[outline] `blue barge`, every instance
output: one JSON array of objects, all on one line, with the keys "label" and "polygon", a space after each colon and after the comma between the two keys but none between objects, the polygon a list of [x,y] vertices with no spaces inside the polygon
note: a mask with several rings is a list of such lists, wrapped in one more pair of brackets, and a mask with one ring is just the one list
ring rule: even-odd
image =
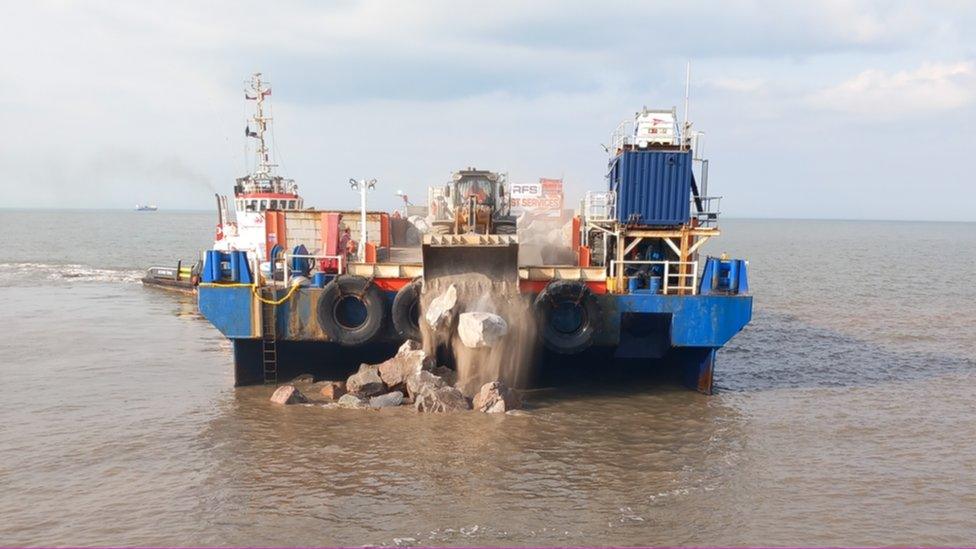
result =
[{"label": "blue barge", "polygon": [[[618,129],[611,142],[607,189],[588,193],[573,221],[572,247],[577,261],[572,265],[519,265],[517,285],[522,295],[533,302],[544,361],[556,368],[569,357],[610,357],[676,373],[688,387],[710,395],[717,352],[751,320],[752,308],[746,260],[699,256],[702,244],[719,235],[717,198],[707,196],[708,161],[696,156],[697,137],[687,125],[679,130],[672,112],[645,110],[637,114],[630,128]],[[305,372],[322,378],[348,374],[364,362],[378,362],[390,358],[405,339],[419,339],[420,296],[425,266],[410,250],[389,250],[378,259],[349,263],[335,254],[339,232],[335,214],[305,210],[268,212],[276,227],[275,247],[266,251],[270,263],[263,268],[256,257],[244,251],[209,252],[198,290],[199,311],[233,343],[236,385],[271,383]],[[517,244],[517,236],[472,235],[492,245],[502,237],[507,245]],[[592,362],[593,369],[603,368],[603,359]],[[297,272],[304,284],[292,283]]]}]

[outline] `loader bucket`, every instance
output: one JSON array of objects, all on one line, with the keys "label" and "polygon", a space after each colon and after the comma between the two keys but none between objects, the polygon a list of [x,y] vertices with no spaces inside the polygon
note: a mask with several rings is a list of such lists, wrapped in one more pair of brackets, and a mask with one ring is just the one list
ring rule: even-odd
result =
[{"label": "loader bucket", "polygon": [[486,235],[474,234],[452,235],[424,235],[422,249],[424,279],[431,280],[444,276],[477,273],[483,274],[496,281],[517,284],[519,279],[518,258],[518,241],[515,235]]}]

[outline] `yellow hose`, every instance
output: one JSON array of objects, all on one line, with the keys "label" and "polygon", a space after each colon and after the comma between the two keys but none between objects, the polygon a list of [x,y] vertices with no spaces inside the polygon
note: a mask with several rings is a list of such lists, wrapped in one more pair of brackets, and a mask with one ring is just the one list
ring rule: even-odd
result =
[{"label": "yellow hose", "polygon": [[262,303],[277,306],[282,304],[289,300],[301,285],[293,284],[285,296],[278,300],[269,300],[260,296],[257,285],[252,285],[252,293],[254,297]]},{"label": "yellow hose", "polygon": [[250,287],[254,297],[262,303],[277,306],[282,304],[289,300],[299,288],[301,285],[292,285],[287,294],[278,300],[269,300],[260,296],[258,289],[260,288],[255,284],[231,283],[223,283],[219,284],[215,283],[201,283],[200,286],[205,287],[218,287],[222,288],[245,287]]}]

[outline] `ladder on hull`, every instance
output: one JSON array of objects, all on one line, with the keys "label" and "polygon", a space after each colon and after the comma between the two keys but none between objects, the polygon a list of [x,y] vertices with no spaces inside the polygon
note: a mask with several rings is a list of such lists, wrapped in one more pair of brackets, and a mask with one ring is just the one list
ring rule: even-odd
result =
[{"label": "ladder on hull", "polygon": [[[278,379],[277,346],[276,335],[276,306],[266,303],[262,303],[262,355],[263,379],[265,384],[278,384]],[[272,295],[262,297],[274,299],[273,292],[267,292]]]}]

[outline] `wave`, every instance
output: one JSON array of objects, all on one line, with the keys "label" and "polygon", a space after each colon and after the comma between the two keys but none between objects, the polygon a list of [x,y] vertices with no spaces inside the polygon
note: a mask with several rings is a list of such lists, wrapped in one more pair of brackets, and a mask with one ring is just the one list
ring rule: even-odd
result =
[{"label": "wave", "polygon": [[34,282],[38,280],[61,281],[96,282],[138,283],[144,274],[143,270],[95,268],[89,265],[77,264],[55,264],[24,262],[17,263],[0,263],[0,281],[5,285],[18,282]]}]

